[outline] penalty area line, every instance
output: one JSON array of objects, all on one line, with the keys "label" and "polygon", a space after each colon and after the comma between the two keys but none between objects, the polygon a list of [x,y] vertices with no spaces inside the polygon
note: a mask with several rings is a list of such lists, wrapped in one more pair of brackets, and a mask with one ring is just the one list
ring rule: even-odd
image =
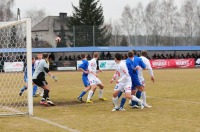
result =
[{"label": "penalty area line", "polygon": [[34,118],[33,119],[41,121],[54,126],[61,128],[70,132],[81,132],[75,129],[70,128],[66,126],[56,123],[46,119],[38,117],[33,116],[30,118]]},{"label": "penalty area line", "polygon": [[185,103],[196,104],[200,105],[200,102],[195,102],[182,100],[171,99],[161,98],[157,97],[147,96],[149,98],[157,99],[170,101],[179,102]]}]

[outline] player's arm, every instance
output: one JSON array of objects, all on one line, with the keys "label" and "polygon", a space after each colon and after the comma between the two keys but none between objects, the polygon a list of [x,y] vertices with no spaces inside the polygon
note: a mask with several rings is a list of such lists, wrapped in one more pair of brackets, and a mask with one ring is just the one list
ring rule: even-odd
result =
[{"label": "player's arm", "polygon": [[111,80],[110,79],[110,83],[114,82],[117,78],[117,70],[116,70]]},{"label": "player's arm", "polygon": [[151,75],[151,80],[154,82],[155,81],[154,78],[153,70],[151,66],[150,62],[147,58],[146,63],[146,69],[150,70],[149,71],[150,77]]},{"label": "player's arm", "polygon": [[83,68],[84,66],[83,65],[85,64],[80,64],[82,65],[79,65],[78,69],[84,73],[88,74],[89,72],[84,70]]},{"label": "player's arm", "polygon": [[53,79],[56,81],[58,80],[57,77],[56,77],[52,74],[51,73],[49,70],[48,66],[45,65],[44,67],[44,71]]}]

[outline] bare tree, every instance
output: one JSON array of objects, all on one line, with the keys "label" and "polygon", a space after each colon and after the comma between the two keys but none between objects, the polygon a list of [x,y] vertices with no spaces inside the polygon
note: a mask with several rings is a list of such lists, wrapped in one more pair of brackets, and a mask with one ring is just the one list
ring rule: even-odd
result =
[{"label": "bare tree", "polygon": [[12,20],[14,15],[13,16],[12,8],[14,5],[14,1],[16,0],[1,0],[0,3],[0,14],[1,18],[0,16],[0,21],[8,21]]},{"label": "bare tree", "polygon": [[132,22],[132,15],[130,6],[126,5],[128,6],[125,6],[123,11],[122,14],[121,20],[122,26],[124,29],[128,37],[128,45],[131,45],[131,39],[130,41],[131,37],[131,36],[133,29],[131,22]]},{"label": "bare tree", "polygon": [[121,26],[119,22],[117,21],[115,21],[113,25],[113,30],[114,40],[115,46],[119,46],[120,44],[120,40],[121,40],[120,36],[123,34]]},{"label": "bare tree", "polygon": [[34,9],[27,10],[25,14],[26,19],[27,18],[31,18],[32,23],[32,27],[33,27],[41,21],[47,16],[46,11],[44,9],[40,9],[32,8]]}]

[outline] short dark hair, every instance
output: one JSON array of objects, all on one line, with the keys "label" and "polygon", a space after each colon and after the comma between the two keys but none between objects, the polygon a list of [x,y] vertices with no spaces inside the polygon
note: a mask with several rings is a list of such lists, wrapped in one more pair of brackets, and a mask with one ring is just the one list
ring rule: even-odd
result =
[{"label": "short dark hair", "polygon": [[44,59],[48,58],[49,55],[47,53],[43,53],[43,57]]},{"label": "short dark hair", "polygon": [[118,61],[122,60],[122,55],[118,53],[117,54],[116,52],[115,57]]},{"label": "short dark hair", "polygon": [[128,54],[129,59],[130,58],[134,56],[134,52],[133,51],[129,51]]},{"label": "short dark hair", "polygon": [[147,57],[148,55],[147,51],[146,50],[142,50],[144,51],[141,51],[141,55]]},{"label": "short dark hair", "polygon": [[86,54],[84,53],[83,54],[82,52],[81,57],[83,60],[86,56]]},{"label": "short dark hair", "polygon": [[135,56],[136,54],[137,56],[137,51],[136,50],[132,50]]}]

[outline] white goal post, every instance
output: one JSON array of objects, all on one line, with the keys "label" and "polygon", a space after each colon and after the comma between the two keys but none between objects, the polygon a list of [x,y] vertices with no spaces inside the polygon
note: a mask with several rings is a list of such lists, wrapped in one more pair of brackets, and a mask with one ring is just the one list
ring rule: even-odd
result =
[{"label": "white goal post", "polygon": [[[31,19],[24,19],[19,21],[5,22],[0,22],[0,116],[13,115],[20,115],[24,114],[33,115],[33,103],[32,90],[33,92],[32,85],[32,56],[31,33]],[[19,96],[20,89],[24,86],[24,72],[25,68],[27,68],[28,80],[28,90],[25,91],[22,96]]]}]

